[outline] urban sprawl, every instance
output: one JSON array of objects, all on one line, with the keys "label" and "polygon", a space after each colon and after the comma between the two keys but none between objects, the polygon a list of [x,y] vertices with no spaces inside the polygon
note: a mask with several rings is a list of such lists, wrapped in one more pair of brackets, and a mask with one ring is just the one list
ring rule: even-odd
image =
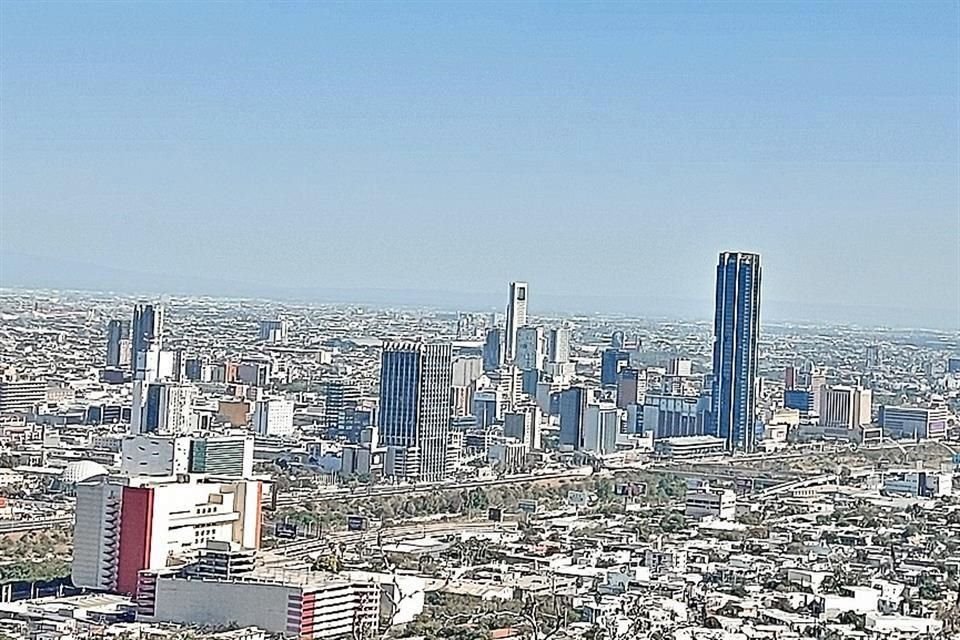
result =
[{"label": "urban sprawl", "polygon": [[960,332],[761,323],[761,259],[756,253],[727,252],[718,257],[713,321],[664,321],[592,314],[551,316],[538,307],[536,283],[510,282],[504,311],[460,311],[170,296],[161,299],[63,291],[0,290],[0,637],[50,640],[121,639],[586,639],[735,640],[960,638],[960,432]]}]

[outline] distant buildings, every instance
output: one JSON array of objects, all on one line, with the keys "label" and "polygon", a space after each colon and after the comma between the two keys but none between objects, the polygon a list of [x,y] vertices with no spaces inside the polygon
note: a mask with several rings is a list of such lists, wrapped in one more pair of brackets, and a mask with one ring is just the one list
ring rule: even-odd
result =
[{"label": "distant buildings", "polygon": [[511,282],[509,286],[509,298],[507,307],[504,358],[507,363],[514,363],[516,356],[518,328],[527,325],[527,308],[528,286],[526,282]]},{"label": "distant buildings", "polygon": [[115,319],[108,322],[107,329],[107,339],[105,363],[108,368],[117,368],[130,365],[131,349],[130,335],[131,331],[131,324],[129,320],[121,320]]},{"label": "distant buildings", "polygon": [[711,422],[706,432],[726,440],[728,450],[739,449],[751,451],[755,448],[756,388],[760,304],[761,274],[760,255],[751,253],[727,252],[721,254],[717,268],[713,358],[713,380]]},{"label": "distant buildings", "polygon": [[450,393],[452,377],[452,346],[448,343],[429,343],[417,341],[385,341],[381,357],[379,422],[381,443],[387,447],[386,475],[424,481],[436,481],[444,478],[446,474],[445,464],[450,416]]},{"label": "distant buildings", "polygon": [[287,344],[289,328],[288,322],[282,318],[270,320],[263,320],[259,321],[258,334],[258,339],[269,344]]}]

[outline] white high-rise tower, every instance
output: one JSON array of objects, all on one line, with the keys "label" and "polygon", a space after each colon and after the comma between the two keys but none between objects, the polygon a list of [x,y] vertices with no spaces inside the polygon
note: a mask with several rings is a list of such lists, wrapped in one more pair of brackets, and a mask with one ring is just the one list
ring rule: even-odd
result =
[{"label": "white high-rise tower", "polygon": [[504,360],[512,364],[516,358],[517,336],[518,328],[527,324],[527,306],[528,286],[526,282],[511,282],[509,288],[509,300],[506,315],[505,355]]}]

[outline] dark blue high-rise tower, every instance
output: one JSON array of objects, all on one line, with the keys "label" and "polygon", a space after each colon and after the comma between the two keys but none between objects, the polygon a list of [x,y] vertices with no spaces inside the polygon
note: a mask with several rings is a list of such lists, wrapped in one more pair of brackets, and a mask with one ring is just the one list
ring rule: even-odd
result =
[{"label": "dark blue high-rise tower", "polygon": [[755,444],[756,387],[761,275],[760,255],[751,253],[725,252],[720,254],[717,269],[713,356],[713,379],[711,412],[708,433],[725,439],[728,449],[754,450]]}]

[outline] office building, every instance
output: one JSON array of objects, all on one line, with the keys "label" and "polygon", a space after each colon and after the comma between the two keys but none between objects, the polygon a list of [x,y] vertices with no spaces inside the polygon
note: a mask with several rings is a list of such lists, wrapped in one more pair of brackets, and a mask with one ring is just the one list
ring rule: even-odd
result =
[{"label": "office building", "polygon": [[572,387],[559,392],[559,420],[560,424],[559,445],[578,449],[582,446],[584,412],[587,399],[587,390],[581,387]]},{"label": "office building", "polygon": [[814,412],[816,408],[814,399],[814,395],[811,391],[802,389],[786,389],[784,392],[784,407],[790,409],[797,409],[802,415],[807,416]]},{"label": "office building", "polygon": [[108,368],[116,368],[122,366],[124,361],[128,362],[129,355],[124,353],[124,346],[130,344],[130,334],[131,322],[127,321],[114,319],[109,321],[107,327],[107,339],[105,363]]},{"label": "office building", "polygon": [[668,364],[666,375],[671,376],[686,377],[692,375],[692,361],[684,358],[672,358]]},{"label": "office building", "polygon": [[522,371],[539,370],[543,368],[546,352],[545,336],[542,327],[523,326],[517,329],[517,335],[515,365]]},{"label": "office building", "polygon": [[258,548],[260,541],[262,487],[259,481],[214,482],[161,480],[154,478],[114,478],[100,476],[77,484],[72,581],[76,587],[130,594],[135,593],[139,571],[166,567],[170,556],[184,554],[203,547],[208,540],[234,542],[246,548]]},{"label": "office building", "polygon": [[381,443],[388,448],[387,475],[423,481],[436,481],[445,478],[445,464],[450,416],[450,395],[452,375],[452,346],[448,343],[428,343],[420,341],[384,341],[381,359],[379,417]]},{"label": "office building", "polygon": [[498,369],[503,363],[503,336],[501,330],[497,328],[490,328],[486,333],[484,344],[482,350],[483,366],[483,370],[488,372]]},{"label": "office building", "polygon": [[795,366],[789,365],[785,368],[784,377],[784,386],[785,392],[794,390],[797,388],[798,380],[797,370]]},{"label": "office building", "polygon": [[570,356],[570,329],[563,327],[550,329],[548,340],[548,361],[552,364],[563,364],[569,362]]},{"label": "office building", "polygon": [[858,386],[834,386],[822,390],[820,401],[820,425],[832,428],[854,429],[871,423],[872,399],[871,390]]},{"label": "office building", "polygon": [[338,435],[353,431],[355,426],[355,413],[360,402],[360,389],[349,380],[341,379],[327,381],[324,388],[324,426]]},{"label": "office building", "polygon": [[896,439],[906,439],[917,440],[931,438],[945,438],[950,412],[945,406],[930,408],[904,407],[881,405],[879,412],[879,422],[885,436]]},{"label": "office building", "polygon": [[535,451],[542,449],[541,421],[541,410],[535,403],[518,408],[513,411],[505,413],[503,419],[503,431],[505,437],[514,439],[525,444],[528,450]]},{"label": "office building", "polygon": [[629,353],[623,350],[614,348],[608,348],[601,353],[601,385],[605,387],[616,385],[621,370],[630,366],[630,357]]},{"label": "office building", "polygon": [[294,430],[293,422],[294,402],[283,398],[267,398],[255,402],[253,406],[253,414],[251,420],[251,427],[256,435],[264,437],[287,437],[292,435]]},{"label": "office building", "polygon": [[453,359],[452,364],[451,382],[453,386],[468,387],[473,386],[484,373],[482,357],[460,355]]},{"label": "office building", "polygon": [[11,373],[0,378],[0,412],[29,412],[34,411],[46,402],[47,386],[45,382],[37,380],[27,380],[18,378]]},{"label": "office building", "polygon": [[137,354],[162,350],[162,344],[164,329],[164,319],[165,315],[163,307],[150,304],[137,304],[134,308],[132,321],[130,325],[131,353],[131,362],[135,369],[138,365],[138,359]]},{"label": "office building", "polygon": [[138,422],[140,429],[136,434],[143,433],[162,435],[180,435],[192,433],[196,429],[197,417],[193,409],[193,404],[198,391],[193,385],[175,382],[154,382],[147,386],[141,420]]},{"label": "office building", "polygon": [[640,395],[639,389],[640,371],[634,368],[626,368],[621,370],[617,380],[616,404],[618,408],[625,409],[630,405],[637,403]]},{"label": "office building", "polygon": [[509,364],[514,363],[516,357],[517,335],[519,328],[527,324],[528,285],[524,282],[512,282],[509,286],[509,300],[507,308],[504,359]]},{"label": "office building", "polygon": [[761,274],[760,255],[751,253],[725,252],[720,255],[716,273],[716,302],[714,326],[712,407],[708,433],[726,440],[728,450],[738,449],[752,451],[755,447],[756,388],[760,306]]},{"label": "office building", "polygon": [[253,477],[254,451],[254,436],[247,434],[228,434],[228,435],[196,437],[190,439],[190,450],[189,467],[190,473],[205,474],[219,478],[232,478],[245,479]]},{"label": "office building", "polygon": [[381,628],[413,620],[423,609],[423,583],[421,579],[354,572],[335,575],[300,570],[258,568],[231,578],[202,579],[179,572],[144,573],[138,598],[138,619],[155,623],[162,622],[211,627],[252,626],[269,632],[270,636],[317,640],[351,640],[355,638],[378,638],[382,636]]},{"label": "office building", "polygon": [[705,425],[703,421],[706,400],[697,397],[683,396],[657,395],[649,394],[644,399],[642,424],[645,432],[653,432],[654,439],[670,438],[703,435],[705,431]]},{"label": "office building", "polygon": [[621,422],[621,413],[613,403],[589,403],[584,407],[582,431],[582,450],[588,451],[597,455],[607,455],[616,452],[617,439]]}]

